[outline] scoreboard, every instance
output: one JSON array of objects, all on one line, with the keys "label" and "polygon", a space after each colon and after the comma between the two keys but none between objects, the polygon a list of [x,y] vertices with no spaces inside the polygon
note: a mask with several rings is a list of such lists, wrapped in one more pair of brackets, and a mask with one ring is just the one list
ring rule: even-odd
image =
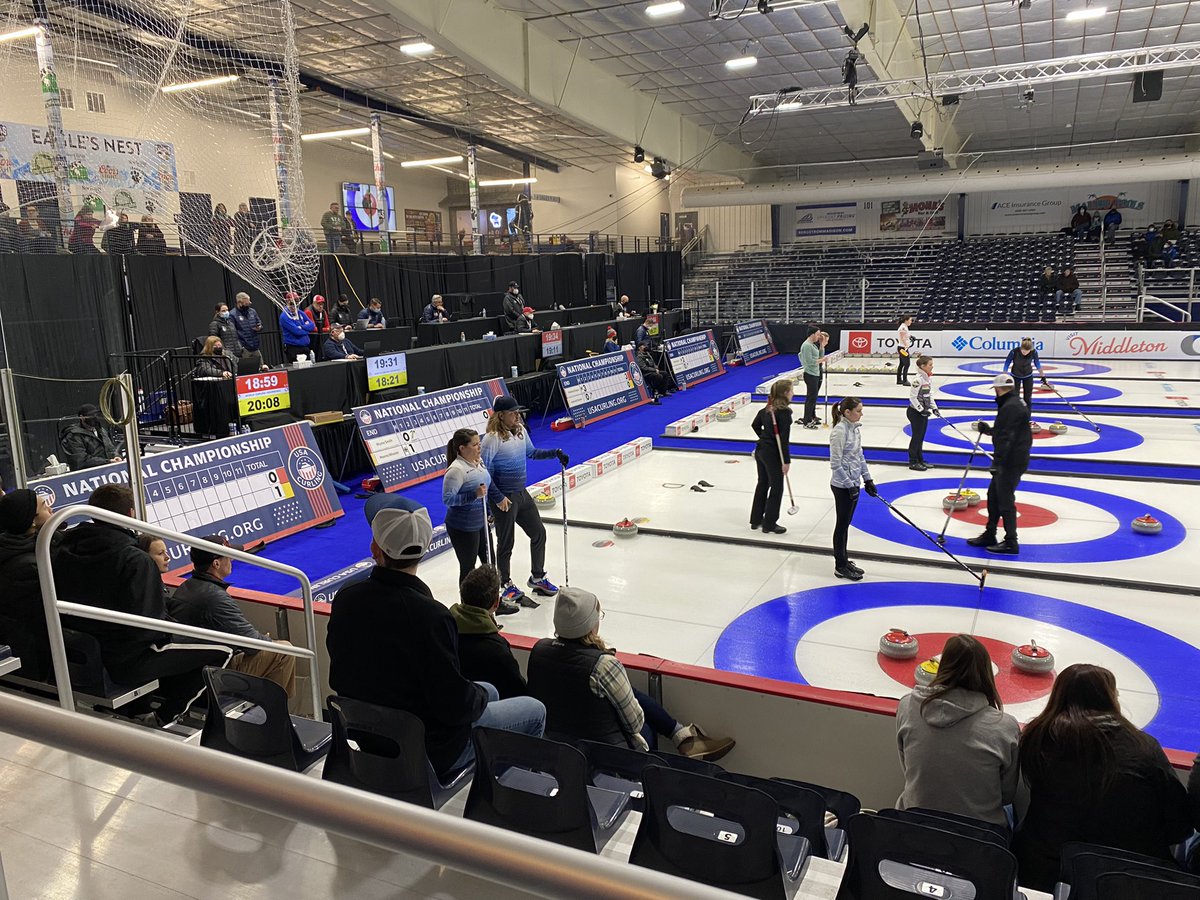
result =
[{"label": "scoreboard", "polygon": [[404,351],[367,357],[366,362],[368,390],[373,392],[402,387],[407,384],[406,358]]},{"label": "scoreboard", "polygon": [[682,389],[725,373],[719,349],[712,331],[707,330],[668,339],[664,343],[665,352],[678,387]]},{"label": "scoreboard", "polygon": [[559,364],[557,370],[566,403],[572,418],[578,427],[651,402],[650,397],[632,350],[621,350],[614,352]]},{"label": "scoreboard", "polygon": [[747,366],[778,354],[766,322],[762,320],[754,320],[749,322],[736,323],[735,328],[739,349],[743,364]]},{"label": "scoreboard", "polygon": [[[220,533],[233,542],[246,544],[273,540],[344,515],[338,497],[315,445],[310,423],[304,422],[204,443],[145,457],[142,462],[148,522],[198,537]],[[32,481],[28,487],[48,497],[56,508],[86,503],[93,489],[108,483],[128,483],[128,470],[123,462]],[[187,548],[168,541],[173,573],[189,567]]]},{"label": "scoreboard", "polygon": [[442,475],[446,469],[446,446],[454,431],[460,428],[469,428],[484,433],[495,397],[508,394],[503,378],[355,408],[353,412],[362,438],[385,490],[392,491]]}]

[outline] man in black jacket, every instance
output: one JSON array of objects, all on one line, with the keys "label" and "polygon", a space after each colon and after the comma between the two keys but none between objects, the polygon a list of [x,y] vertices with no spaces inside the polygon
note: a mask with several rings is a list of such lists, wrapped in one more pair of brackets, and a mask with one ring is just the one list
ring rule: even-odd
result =
[{"label": "man in black jacket", "polygon": [[[61,600],[162,620],[164,630],[172,623],[165,609],[160,572],[153,559],[138,547],[136,532],[118,525],[95,521],[82,523],[64,533],[54,557],[55,584]],[[65,624],[91,634],[99,641],[103,666],[116,683],[139,684],[157,678],[160,686],[155,693],[161,704],[154,712],[160,725],[167,725],[179,718],[203,690],[202,669],[206,666],[224,667],[233,651],[220,645],[174,643],[166,631],[72,617]],[[88,504],[131,518],[135,517],[133,491],[126,485],[105,484],[91,493]]]},{"label": "man in black jacket", "polygon": [[449,611],[435,599],[427,585],[417,575],[418,565],[428,548],[433,531],[427,509],[406,497],[384,493],[373,496],[364,507],[372,534],[371,553],[376,565],[367,580],[344,587],[338,594],[328,622],[329,684],[338,695],[407,711],[421,719],[426,731],[426,752],[436,773],[443,778],[467,765],[474,758],[470,728],[484,726],[543,736],[546,707],[528,696],[501,700],[493,685],[469,681],[460,670],[457,627]]},{"label": "man in black jacket", "polygon": [[500,578],[498,570],[492,565],[478,567],[470,572],[459,586],[460,602],[449,609],[457,627],[460,665],[463,675],[471,680],[493,684],[502,699],[527,695],[526,683],[507,641],[501,636],[494,616],[500,601]]},{"label": "man in black jacket", "polygon": [[669,377],[661,370],[650,350],[650,345],[648,340],[638,344],[635,359],[645,381],[653,393],[652,402],[657,403],[659,397],[667,395],[674,392],[675,386]]},{"label": "man in black jacket", "polygon": [[78,409],[79,422],[65,428],[59,442],[71,470],[78,470],[120,461],[111,434],[101,418],[100,410],[94,404],[85,404]]},{"label": "man in black jacket", "polygon": [[[987,495],[988,520],[985,531],[980,535],[967,541],[971,546],[984,546],[990,553],[1014,555],[1019,552],[1015,503],[1015,489],[1028,466],[1032,440],[1029,409],[1015,393],[1015,382],[1010,374],[1001,374],[994,378],[993,385],[997,398],[998,412],[993,426],[981,421],[975,423],[976,430],[993,436],[993,461],[991,469],[992,476]],[[1005,540],[997,542],[997,524],[1002,517],[1005,525]]]},{"label": "man in black jacket", "polygon": [[506,333],[512,334],[519,331],[518,324],[523,315],[524,308],[527,304],[522,296],[517,282],[513,281],[509,283],[503,299],[502,310],[506,326]]},{"label": "man in black jacket", "polygon": [[51,671],[50,650],[35,554],[35,545],[39,530],[53,512],[48,496],[19,488],[0,497],[0,582],[4,587],[3,601],[0,605],[0,637],[21,660],[21,675],[37,680],[45,679]]}]

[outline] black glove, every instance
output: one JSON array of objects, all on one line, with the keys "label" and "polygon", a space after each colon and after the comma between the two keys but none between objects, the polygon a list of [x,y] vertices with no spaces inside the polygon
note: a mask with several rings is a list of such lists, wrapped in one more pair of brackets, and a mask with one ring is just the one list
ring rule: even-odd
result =
[{"label": "black glove", "polygon": [[878,491],[873,480],[865,480],[863,486],[863,488],[870,497],[878,497]]},{"label": "black glove", "polygon": [[563,468],[567,468],[570,462],[569,457],[563,450],[559,449],[555,451],[555,453],[557,459]]}]

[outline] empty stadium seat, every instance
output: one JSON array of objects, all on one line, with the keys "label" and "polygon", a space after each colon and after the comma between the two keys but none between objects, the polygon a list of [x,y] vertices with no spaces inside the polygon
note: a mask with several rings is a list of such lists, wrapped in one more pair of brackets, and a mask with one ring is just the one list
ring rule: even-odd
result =
[{"label": "empty stadium seat", "polygon": [[929,815],[952,822],[990,831],[1001,838],[1004,846],[1009,846],[1011,842],[1011,830],[1006,826],[988,822],[971,817],[932,809],[916,807],[907,811],[912,813]]},{"label": "empty stadium seat", "polygon": [[1110,873],[1097,878],[1095,900],[1200,900],[1200,887],[1188,883],[1166,880],[1146,875],[1138,875],[1126,873]]},{"label": "empty stadium seat", "polygon": [[331,696],[328,701],[332,725],[332,740],[322,773],[324,779],[436,810],[470,782],[475,769],[473,763],[441,783],[426,755],[424,723],[414,714],[353,699]]},{"label": "empty stadium seat", "polygon": [[476,759],[476,771],[465,805],[463,817],[593,853],[597,852],[628,809],[628,796],[623,792],[604,789],[588,783],[588,764],[582,752],[571,745],[518,733],[480,727],[472,730]]},{"label": "empty stadium seat", "polygon": [[776,800],[780,813],[777,822],[777,842],[782,866],[786,875],[793,880],[797,878],[805,861],[810,854],[828,859],[828,849],[824,826],[824,800],[817,792],[770,779],[736,773],[724,773],[722,779],[763,791]]},{"label": "empty stadium seat", "polygon": [[1200,887],[1200,877],[1186,874],[1166,860],[1114,848],[1080,842],[1069,842],[1063,846],[1060,856],[1059,884],[1055,891],[1055,897],[1065,897],[1069,894],[1071,900],[1099,900],[1097,887],[1100,879],[1110,873],[1119,873],[1149,877],[1177,884]]},{"label": "empty stadium seat", "polygon": [[837,818],[836,826],[825,828],[828,846],[828,858],[836,860],[841,858],[846,845],[847,838],[844,824],[861,810],[861,804],[858,797],[846,791],[791,779],[777,778],[782,782],[815,791],[824,799],[826,809]]},{"label": "empty stadium seat", "polygon": [[1010,847],[1007,838],[982,822],[966,822],[961,819],[945,817],[934,811],[905,810],[897,809],[881,809],[876,813],[881,817],[922,824],[992,843],[1005,848]]},{"label": "empty stadium seat", "polygon": [[331,746],[331,728],[330,724],[288,714],[288,696],[282,687],[265,679],[225,669],[205,666],[204,673],[208,710],[201,736],[201,746],[217,749],[242,757],[302,772],[326,755]]},{"label": "empty stadium seat", "polygon": [[779,806],[773,798],[762,791],[728,781],[661,766],[648,766],[644,773],[646,805],[629,859],[630,863],[763,900],[781,900],[787,895],[776,839]]},{"label": "empty stadium seat", "polygon": [[661,765],[665,762],[659,755],[610,744],[582,740],[575,744],[584,755],[588,765],[588,783],[597,787],[622,793],[627,796],[630,810],[640,812],[644,810],[644,791],[642,783],[642,774],[647,766],[655,764]]}]

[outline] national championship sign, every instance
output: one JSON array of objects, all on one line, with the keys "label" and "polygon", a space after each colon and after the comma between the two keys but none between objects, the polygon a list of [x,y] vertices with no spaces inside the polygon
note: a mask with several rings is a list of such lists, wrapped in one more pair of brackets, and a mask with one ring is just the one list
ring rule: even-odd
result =
[{"label": "national championship sign", "polygon": [[557,365],[558,376],[570,414],[577,428],[650,402],[650,396],[644,383],[642,374],[631,350],[622,350]]},{"label": "national championship sign", "polygon": [[353,408],[353,413],[363,440],[385,490],[392,491],[440,476],[446,471],[446,444],[458,428],[471,428],[483,434],[495,397],[508,394],[503,378],[486,381],[402,399]]},{"label": "national championship sign", "polygon": [[761,320],[755,320],[750,322],[736,323],[735,328],[739,350],[743,364],[747,366],[778,354],[766,322]]},{"label": "national championship sign", "polygon": [[725,373],[718,346],[711,329],[687,335],[668,339],[663,344],[677,386],[682,389]]},{"label": "national championship sign", "polygon": [[[235,543],[247,544],[274,540],[341,516],[342,510],[321,455],[316,450],[310,423],[300,423],[190,446],[143,458],[141,467],[146,490],[147,519],[150,523],[198,537],[220,533]],[[48,497],[56,508],[86,503],[92,491],[103,484],[129,482],[125,464],[112,464],[29,482],[29,488]],[[187,549],[180,544],[168,543],[173,573],[189,567]]]}]

